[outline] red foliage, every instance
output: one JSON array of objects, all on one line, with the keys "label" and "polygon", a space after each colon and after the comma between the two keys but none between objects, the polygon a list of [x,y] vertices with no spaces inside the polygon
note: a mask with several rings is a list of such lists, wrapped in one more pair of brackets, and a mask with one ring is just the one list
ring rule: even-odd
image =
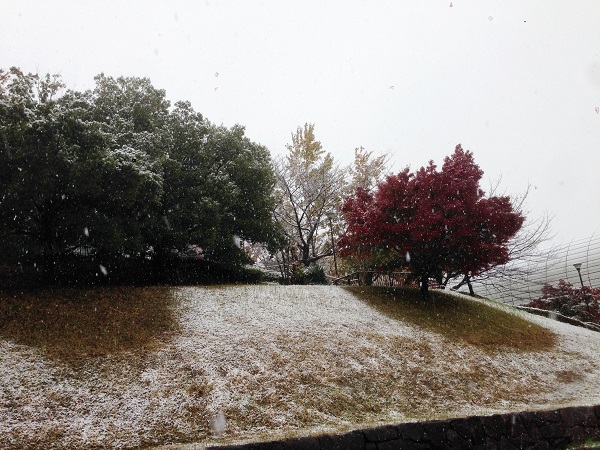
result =
[{"label": "red foliage", "polygon": [[556,287],[546,284],[542,289],[542,296],[526,305],[527,306],[551,311],[555,311],[567,316],[572,317],[585,322],[592,322],[600,324],[600,287],[592,288],[585,286],[581,288],[574,288],[572,284],[561,279]]},{"label": "red foliage", "polygon": [[509,197],[486,197],[478,185],[483,173],[474,161],[472,153],[457,145],[453,155],[445,158],[442,168],[439,172],[433,162],[412,174],[407,168],[396,175],[390,176],[380,183],[374,193],[359,189],[354,196],[345,200],[342,210],[348,225],[340,241],[342,254],[369,259],[376,265],[391,267],[408,267],[416,278],[426,285],[429,277],[441,281],[443,275],[477,274],[494,266],[508,262],[507,242],[520,228],[524,219],[521,214],[513,210]]}]

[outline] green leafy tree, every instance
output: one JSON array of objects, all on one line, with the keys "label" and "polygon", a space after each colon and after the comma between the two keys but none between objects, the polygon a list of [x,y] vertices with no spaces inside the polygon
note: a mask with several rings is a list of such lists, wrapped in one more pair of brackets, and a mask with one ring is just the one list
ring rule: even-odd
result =
[{"label": "green leafy tree", "polygon": [[[147,253],[155,263],[155,272],[160,275],[168,260],[192,247],[201,248],[205,258],[230,264],[248,263],[248,256],[240,249],[239,239],[273,243],[277,234],[272,218],[274,177],[268,150],[245,137],[243,127],[235,126],[230,129],[213,125],[194,110],[189,102],[177,102],[171,110],[164,91],[154,88],[147,78],[112,78],[101,75],[96,78],[97,86],[93,93],[97,118],[103,121],[106,131],[111,136],[115,153],[129,148],[141,154],[140,161],[148,161],[145,168],[161,180],[158,201],[141,214],[136,224],[141,230]],[[233,236],[239,236],[235,243]]]},{"label": "green leafy tree", "polygon": [[114,78],[98,75],[95,89],[85,92],[65,91],[59,76],[25,74],[15,68],[0,72],[0,226],[2,259],[20,261],[25,255],[42,256],[50,279],[59,256],[75,253],[84,246],[97,259],[135,257],[153,260],[158,273],[168,259],[189,250],[193,246],[202,248],[207,259],[233,265],[249,261],[239,246],[240,240],[265,243],[274,249],[280,233],[272,217],[275,176],[267,149],[249,140],[242,126],[218,127],[207,121],[186,102],[177,103],[172,110],[163,90],[155,89],[147,78]]},{"label": "green leafy tree", "polygon": [[213,260],[224,262],[248,262],[246,253],[240,249],[239,240],[268,243],[273,247],[278,235],[272,217],[274,176],[271,165],[270,154],[266,148],[252,142],[245,136],[243,127],[237,125],[231,128],[218,127],[208,122],[187,103],[179,102],[169,118],[167,145],[168,157],[163,160],[164,194],[162,213],[164,228],[154,236],[163,236],[172,248],[183,250],[190,245],[197,245],[203,248],[206,256]]},{"label": "green leafy tree", "polygon": [[[129,211],[128,215],[118,214],[100,217],[103,226],[93,232],[92,237],[101,236],[110,229],[118,231],[122,239],[111,242],[104,239],[94,242],[100,251],[125,253],[143,257],[148,254],[149,236],[155,235],[162,236],[162,230],[167,227],[162,211],[165,193],[164,166],[167,156],[164,131],[168,120],[170,103],[166,98],[164,90],[155,89],[148,78],[128,77],[113,78],[100,74],[94,78],[96,85],[94,89],[88,92],[92,100],[93,108],[93,116],[100,125],[109,149],[109,163],[118,170],[116,174],[110,171],[106,174],[111,190],[118,205]],[[118,191],[119,186],[127,183],[134,173],[140,175],[148,183],[137,183],[132,190]],[[108,247],[101,242],[113,244]],[[155,245],[159,252],[162,247]]]},{"label": "green leafy tree", "polygon": [[273,190],[276,183],[269,152],[265,147],[251,141],[245,136],[243,127],[237,125],[229,129],[213,126],[207,144],[209,152],[208,160],[212,162],[211,172],[216,179],[215,185],[211,186],[213,192],[217,189],[221,197],[220,222],[221,229],[227,233],[221,233],[226,242],[231,242],[230,235],[235,235],[246,241],[266,243],[269,248],[274,249],[280,240],[280,232],[272,216],[274,205]]},{"label": "green leafy tree", "polygon": [[93,242],[99,247],[111,249],[122,246],[130,234],[117,225],[130,222],[134,204],[143,205],[157,183],[153,176],[140,170],[144,163],[140,155],[125,147],[113,152],[109,137],[100,123],[95,120],[91,97],[88,93],[65,91],[59,76],[25,74],[13,67],[3,78],[0,118],[0,131],[4,145],[0,156],[4,173],[2,179],[2,232],[9,240],[12,236],[19,244],[18,258],[28,254],[43,254],[44,269],[49,279],[53,278],[57,259]]},{"label": "green leafy tree", "polygon": [[166,98],[165,90],[156,89],[148,78],[132,77],[124,77],[114,78],[100,74],[94,78],[96,86],[90,93],[93,99],[95,120],[102,124],[103,128],[111,140],[111,148],[118,148],[122,146],[130,147],[144,152],[154,159],[160,158],[164,152],[164,145],[161,133],[165,126],[169,115],[170,102]]}]

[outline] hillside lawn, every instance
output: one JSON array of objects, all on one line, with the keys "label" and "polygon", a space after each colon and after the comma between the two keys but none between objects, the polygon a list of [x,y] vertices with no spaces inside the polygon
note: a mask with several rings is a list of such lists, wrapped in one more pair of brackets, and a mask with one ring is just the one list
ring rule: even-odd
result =
[{"label": "hillside lawn", "polygon": [[416,291],[358,287],[249,285],[243,286],[163,288],[105,288],[47,291],[40,293],[0,293],[0,448],[124,448],[141,447],[184,448],[182,444],[195,442],[201,445],[254,441],[349,430],[379,424],[585,404],[600,403],[600,334],[517,311],[494,302],[437,294],[425,303]]}]

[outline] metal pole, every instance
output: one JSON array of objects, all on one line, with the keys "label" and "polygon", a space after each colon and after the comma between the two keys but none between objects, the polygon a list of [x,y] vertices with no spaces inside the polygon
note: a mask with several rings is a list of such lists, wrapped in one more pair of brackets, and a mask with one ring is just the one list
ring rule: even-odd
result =
[{"label": "metal pole", "polygon": [[581,269],[580,271],[582,264],[580,263],[576,263],[572,265],[574,266],[577,271],[580,279],[581,287],[583,288],[584,286],[581,274]]},{"label": "metal pole", "polygon": [[581,286],[583,289],[584,285],[582,278],[581,273],[581,272],[580,268],[577,268],[577,270],[580,280]]}]

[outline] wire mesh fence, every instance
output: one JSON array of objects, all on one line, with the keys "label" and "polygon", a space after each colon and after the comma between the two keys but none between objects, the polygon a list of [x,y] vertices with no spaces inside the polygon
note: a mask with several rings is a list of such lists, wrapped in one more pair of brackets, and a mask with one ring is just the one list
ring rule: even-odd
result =
[{"label": "wire mesh fence", "polygon": [[[526,261],[520,261],[508,266],[505,271],[499,273],[493,277],[473,283],[474,288],[478,294],[500,301],[513,304],[524,304],[540,297],[542,288],[545,284],[556,285],[560,279],[570,282],[575,288],[584,285],[590,287],[600,286],[600,235],[595,233],[589,237],[580,239],[575,239],[565,244],[555,247],[539,257]],[[575,268],[574,264],[581,264],[579,271]]]}]

